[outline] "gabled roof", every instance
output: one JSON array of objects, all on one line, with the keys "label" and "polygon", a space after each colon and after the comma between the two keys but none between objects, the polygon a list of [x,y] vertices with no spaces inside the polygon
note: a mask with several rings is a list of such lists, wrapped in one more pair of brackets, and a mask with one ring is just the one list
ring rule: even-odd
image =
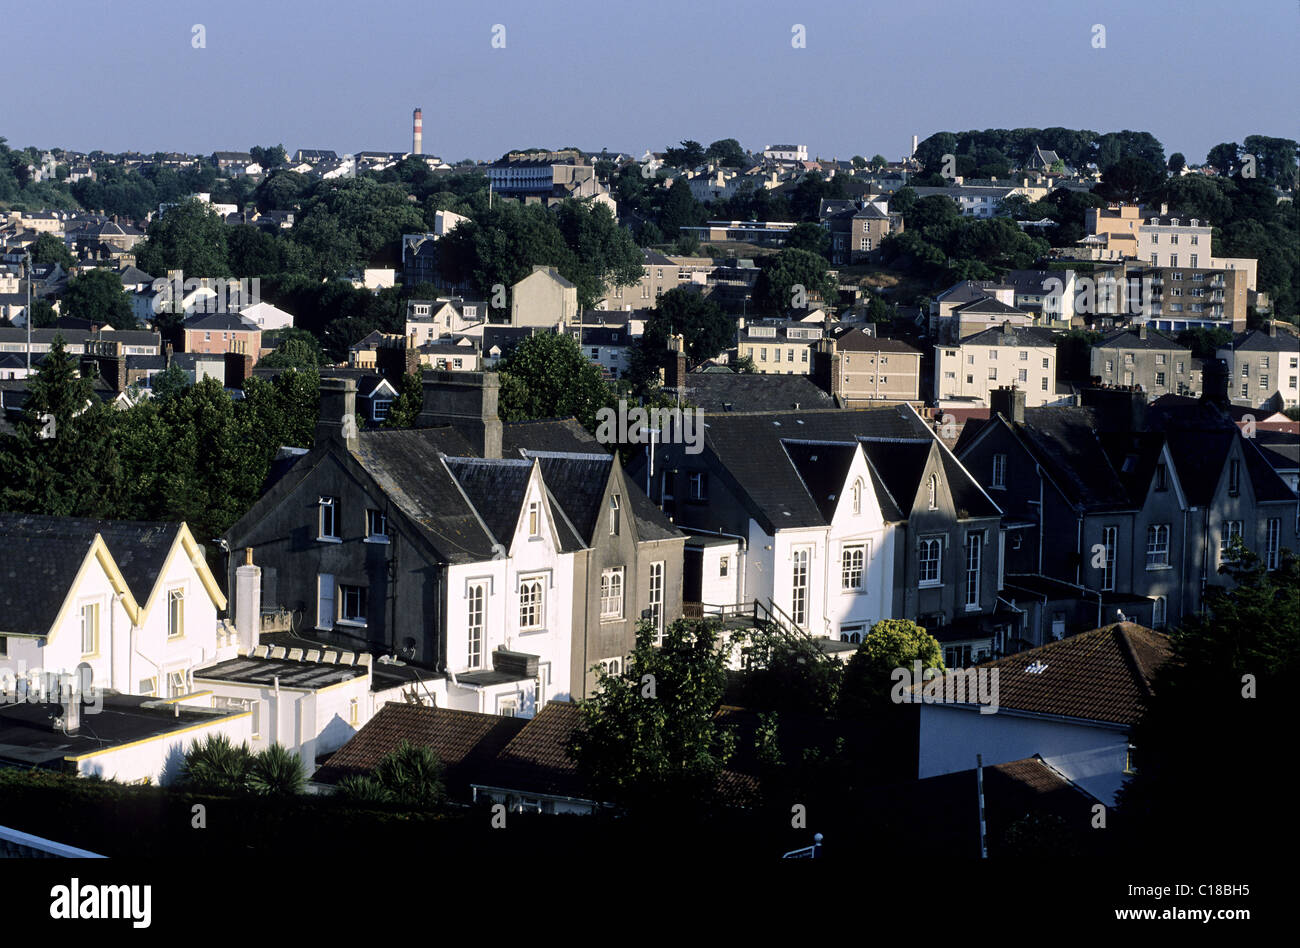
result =
[{"label": "gabled roof", "polygon": [[576,764],[567,752],[568,742],[581,721],[581,709],[574,703],[551,701],[546,704],[537,715],[526,723],[483,770],[475,782],[481,786],[589,800],[590,791]]},{"label": "gabled roof", "polygon": [[462,436],[451,428],[366,430],[359,434],[356,459],[445,561],[452,563],[480,561],[493,558],[494,542],[448,469],[441,463],[440,452],[471,457],[474,453]]},{"label": "gabled roof", "polygon": [[1268,332],[1256,329],[1242,334],[1234,338],[1233,349],[1237,351],[1286,352],[1293,354],[1300,354],[1300,339],[1291,332],[1284,329],[1278,329],[1275,336],[1270,336]]},{"label": "gabled roof", "polygon": [[186,330],[260,332],[261,328],[255,323],[237,313],[213,313],[211,314],[197,314],[185,320],[182,327]]},{"label": "gabled roof", "polygon": [[[824,442],[861,442],[877,474],[896,485],[888,488],[898,506],[907,507],[919,489],[919,482],[907,484],[907,476],[897,470],[900,466],[919,475],[919,470],[908,460],[927,451],[936,438],[924,421],[907,404],[851,410],[713,414],[706,416],[706,443],[737,487],[737,493],[749,511],[768,533],[784,528],[823,525],[827,523],[781,443],[785,440]],[[974,480],[941,446],[942,462],[956,505],[969,511],[969,516],[997,516],[999,511]]]},{"label": "gabled roof", "polygon": [[741,374],[730,372],[693,372],[686,375],[684,401],[709,413],[729,411],[749,412],[790,410],[796,408],[834,408],[834,399],[805,375]]},{"label": "gabled roof", "polygon": [[1190,352],[1190,347],[1184,346],[1165,334],[1153,329],[1148,329],[1145,340],[1138,333],[1128,329],[1124,329],[1112,333],[1094,344],[1094,348],[1116,349],[1179,350]]},{"label": "gabled roof", "polygon": [[782,444],[809,494],[821,512],[823,519],[828,523],[833,519],[838,500],[857,450],[857,443],[798,442],[786,439]]},{"label": "gabled roof", "polygon": [[1157,669],[1173,655],[1168,636],[1133,623],[1121,622],[980,665],[979,669],[998,669],[998,708],[1131,726],[1140,719],[1144,703],[1151,693],[1151,681]]}]

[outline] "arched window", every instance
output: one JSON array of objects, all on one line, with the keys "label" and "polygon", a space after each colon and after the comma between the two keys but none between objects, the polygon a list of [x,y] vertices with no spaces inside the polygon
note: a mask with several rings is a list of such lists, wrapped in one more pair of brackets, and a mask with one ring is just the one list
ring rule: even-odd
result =
[{"label": "arched window", "polygon": [[852,507],[854,515],[861,515],[861,510],[863,483],[860,478],[854,481],[852,488]]},{"label": "arched window", "polygon": [[937,510],[938,506],[938,475],[932,474],[929,479],[928,484],[928,509],[933,510]]}]

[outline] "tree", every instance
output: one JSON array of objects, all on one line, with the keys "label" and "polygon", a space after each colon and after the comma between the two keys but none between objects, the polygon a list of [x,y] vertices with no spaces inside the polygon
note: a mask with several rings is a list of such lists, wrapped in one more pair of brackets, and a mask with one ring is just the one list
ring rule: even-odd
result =
[{"label": "tree", "polygon": [[1172,175],[1177,176],[1186,168],[1186,159],[1182,152],[1175,152],[1169,157],[1168,164],[1168,170]]},{"label": "tree", "polygon": [[443,777],[444,767],[431,747],[420,745],[414,745],[403,739],[396,749],[388,754],[381,760],[374,773],[375,778],[391,795],[394,802],[406,808],[424,810],[435,809],[446,800],[446,792]]},{"label": "tree", "polygon": [[656,307],[645,325],[639,346],[655,367],[667,364],[669,338],[673,335],[683,335],[689,362],[694,365],[715,357],[734,344],[735,324],[716,304],[690,288],[678,287],[664,293],[656,302]]},{"label": "tree", "polygon": [[867,161],[862,155],[856,155],[851,158],[851,163],[855,171],[859,171],[866,170],[869,166]]},{"label": "tree", "polygon": [[740,680],[741,703],[748,709],[831,716],[836,709],[843,669],[841,662],[829,659],[817,649],[804,642],[796,642],[769,629],[756,629],[745,647],[749,657],[749,668]]},{"label": "tree", "polygon": [[665,160],[670,165],[681,168],[689,169],[704,163],[705,159],[705,151],[701,143],[691,140],[685,140],[680,143],[681,147],[677,148],[670,147],[665,150]]},{"label": "tree", "polygon": [[713,142],[705,152],[705,158],[727,167],[742,168],[747,166],[750,160],[748,155],[737,140],[733,138],[729,138]]},{"label": "tree", "polygon": [[785,249],[796,249],[805,250],[824,258],[829,258],[830,246],[830,236],[826,229],[816,223],[800,222],[786,234]]},{"label": "tree", "polygon": [[1165,182],[1164,168],[1143,158],[1132,156],[1121,159],[1103,170],[1101,184],[1095,189],[1098,195],[1108,200],[1135,202],[1147,199],[1158,192]]},{"label": "tree", "polygon": [[887,159],[882,155],[878,153],[872,157],[870,164],[871,170],[880,171],[887,167],[888,163]]},{"label": "tree", "polygon": [[63,312],[69,316],[87,320],[100,325],[106,324],[116,329],[135,329],[137,324],[130,301],[126,295],[120,277],[112,271],[100,267],[71,278],[63,298]]},{"label": "tree", "polygon": [[46,299],[33,298],[32,303],[32,328],[40,328],[52,326],[58,319],[58,314]]},{"label": "tree", "polygon": [[155,399],[165,400],[182,393],[191,386],[190,378],[182,367],[176,363],[172,363],[163,372],[152,376],[150,388]]},{"label": "tree", "polygon": [[48,233],[40,233],[30,249],[33,263],[38,265],[58,263],[66,270],[70,272],[75,265],[75,261],[64,242],[52,234]]},{"label": "tree", "polygon": [[837,302],[838,290],[836,281],[829,273],[829,268],[825,259],[806,250],[786,249],[775,255],[764,258],[755,288],[755,297],[760,307],[769,312],[783,314],[792,307],[802,304],[809,309],[818,304],[833,306]]},{"label": "tree", "polygon": [[568,750],[600,799],[617,803],[631,812],[673,813],[707,811],[717,802],[718,778],[734,751],[734,737],[718,724],[716,716],[724,691],[729,648],[721,646],[721,624],[713,620],[696,621],[678,620],[665,631],[662,646],[654,646],[654,632],[648,621],[638,624],[635,649],[620,675],[598,670],[598,693],[580,705],[581,718]]},{"label": "tree", "polygon": [[147,272],[160,275],[178,269],[193,277],[222,277],[230,275],[226,228],[221,216],[209,205],[195,198],[169,208],[148,225],[146,240],[136,248],[137,265]]},{"label": "tree", "polygon": [[612,404],[613,396],[598,367],[587,358],[574,337],[552,333],[540,333],[523,340],[510,355],[500,361],[498,368],[501,374],[499,413],[504,421],[574,417],[589,431],[595,431],[597,410]]},{"label": "tree", "polygon": [[689,185],[684,178],[678,178],[666,192],[659,218],[659,225],[662,232],[671,239],[675,239],[679,236],[681,227],[698,226],[707,218],[707,213],[703,205],[693,195]]},{"label": "tree", "polygon": [[861,719],[869,717],[891,703],[890,694],[895,682],[892,672],[900,667],[912,671],[915,662],[921,661],[923,671],[932,668],[942,671],[944,667],[940,645],[926,630],[910,620],[886,619],[878,622],[870,629],[845,669],[839,696],[839,712],[841,717]]},{"label": "tree", "polygon": [[[1188,614],[1171,637],[1172,657],[1157,670],[1142,718],[1131,733],[1134,774],[1119,796],[1119,811],[1130,830],[1134,847],[1148,852],[1153,845],[1168,853],[1211,857],[1238,849],[1241,839],[1270,839],[1283,848],[1295,830],[1279,828],[1276,815],[1285,804],[1286,784],[1277,782],[1274,767],[1278,723],[1290,713],[1290,684],[1300,667],[1300,558],[1284,548],[1273,571],[1239,541],[1234,556],[1219,568],[1232,585],[1209,584],[1205,596],[1205,612]],[[1233,760],[1231,768],[1206,768],[1206,760]],[[1214,818],[1205,819],[1204,800],[1215,800]],[[1186,828],[1197,825],[1197,832],[1188,838]]]},{"label": "tree", "polygon": [[262,166],[263,170],[268,172],[275,168],[287,163],[287,154],[283,144],[267,147],[257,146],[252,146],[249,151],[251,157],[254,162]]},{"label": "tree", "polygon": [[398,386],[398,397],[390,404],[387,417],[383,423],[384,428],[405,428],[414,427],[419,414],[423,406],[423,383],[421,371],[403,374]]},{"label": "tree", "polygon": [[751,355],[744,355],[735,360],[732,367],[737,374],[756,374],[756,366]]},{"label": "tree", "polygon": [[115,513],[123,469],[111,435],[113,409],[95,397],[91,379],[80,375],[73,358],[67,352],[61,335],[56,335],[51,348],[29,383],[30,394],[12,435],[0,436],[0,507],[6,510],[62,516],[107,517]]},{"label": "tree", "polygon": [[296,334],[281,339],[276,349],[258,361],[260,366],[270,368],[296,368],[302,370],[317,370],[324,361],[319,344],[312,338],[306,339]]},{"label": "tree", "polygon": [[1235,143],[1220,143],[1211,148],[1207,154],[1206,163],[1214,167],[1222,175],[1230,175],[1237,169],[1239,146]]},{"label": "tree", "polygon": [[577,287],[580,308],[589,308],[606,295],[611,287],[637,284],[644,274],[643,254],[627,230],[620,226],[607,204],[569,200],[561,203],[555,212],[555,222],[571,254],[571,278]]}]

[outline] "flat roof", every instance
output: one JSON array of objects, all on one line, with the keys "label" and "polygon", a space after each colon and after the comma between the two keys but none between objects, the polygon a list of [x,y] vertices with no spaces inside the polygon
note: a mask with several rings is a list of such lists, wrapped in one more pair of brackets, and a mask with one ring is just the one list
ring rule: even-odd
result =
[{"label": "flat roof", "polygon": [[119,746],[163,736],[199,725],[239,716],[249,712],[184,706],[155,698],[104,693],[102,709],[93,713],[83,705],[80,731],[70,736],[54,729],[53,720],[62,714],[61,704],[27,703],[0,704],[0,765],[49,766],[65,758],[107,751]]},{"label": "flat roof", "polygon": [[315,690],[363,676],[367,672],[364,666],[250,657],[240,657],[192,672],[195,681],[223,681],[232,683],[273,687],[278,683],[281,687]]}]

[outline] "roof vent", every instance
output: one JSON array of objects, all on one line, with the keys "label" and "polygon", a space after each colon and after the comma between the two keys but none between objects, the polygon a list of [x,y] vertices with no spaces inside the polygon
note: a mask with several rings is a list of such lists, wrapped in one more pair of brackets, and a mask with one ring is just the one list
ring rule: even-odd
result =
[{"label": "roof vent", "polygon": [[1040,674],[1046,671],[1048,664],[1041,661],[1036,661],[1026,667],[1025,671],[1029,674]]}]

